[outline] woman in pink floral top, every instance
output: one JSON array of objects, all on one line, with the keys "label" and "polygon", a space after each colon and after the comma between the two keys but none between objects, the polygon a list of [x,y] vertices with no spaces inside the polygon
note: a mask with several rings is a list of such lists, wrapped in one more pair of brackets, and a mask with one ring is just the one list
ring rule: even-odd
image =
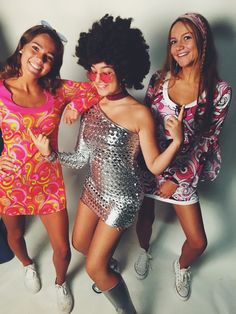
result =
[{"label": "woman in pink floral top", "polygon": [[37,25],[28,30],[23,34],[13,55],[8,58],[5,66],[1,73],[0,88],[0,127],[2,131],[4,146],[0,161],[0,213],[8,231],[8,241],[12,250],[24,266],[24,283],[29,290],[34,293],[38,292],[42,286],[34,264],[28,254],[24,238],[25,220],[25,215],[39,215],[46,229],[54,251],[53,260],[56,271],[56,289],[59,309],[64,313],[69,313],[73,307],[72,298],[65,282],[65,278],[70,259],[70,250],[68,232],[68,218],[66,206],[65,190],[62,175],[62,171],[59,162],[52,163],[41,156],[31,139],[30,132],[36,135],[43,133],[49,137],[53,146],[57,150],[58,129],[62,113],[68,103],[78,112],[82,112],[97,102],[97,94],[91,83],[79,83],[60,79],[60,70],[62,62],[64,47],[60,37],[56,31],[47,26]]},{"label": "woman in pink floral top", "polygon": [[209,24],[202,15],[194,13],[186,13],[175,20],[170,29],[167,50],[166,61],[162,71],[157,71],[152,77],[148,87],[145,103],[151,108],[156,121],[158,142],[162,151],[167,148],[171,140],[165,128],[165,123],[169,116],[177,116],[181,106],[185,105],[184,128],[184,142],[179,152],[168,168],[160,175],[155,177],[144,169],[144,182],[146,195],[137,224],[137,232],[141,248],[141,252],[134,266],[138,279],[144,279],[148,274],[150,257],[149,246],[154,218],[154,199],[170,203],[173,205],[186,237],[180,258],[174,262],[175,278],[175,284],[177,295],[183,300],[187,300],[190,295],[190,276],[189,267],[205,250],[207,243],[197,191],[199,181],[214,180],[219,173],[221,160],[219,144],[219,137],[228,109],[231,97],[231,89],[227,83],[219,79],[216,67],[216,53]]}]

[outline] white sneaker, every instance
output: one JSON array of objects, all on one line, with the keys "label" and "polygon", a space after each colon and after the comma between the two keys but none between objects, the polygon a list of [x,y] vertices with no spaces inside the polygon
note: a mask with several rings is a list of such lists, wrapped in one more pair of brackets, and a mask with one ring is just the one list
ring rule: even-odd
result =
[{"label": "white sneaker", "polygon": [[73,299],[70,291],[65,281],[62,285],[55,284],[56,291],[57,295],[57,303],[59,311],[64,314],[68,314],[72,311],[73,305]]},{"label": "white sneaker", "polygon": [[35,264],[31,264],[24,267],[24,284],[25,286],[28,290],[29,291],[34,294],[38,292],[41,288],[41,284],[40,279],[35,267]]},{"label": "white sneaker", "polygon": [[152,258],[152,257],[147,251],[142,248],[140,248],[140,252],[141,251],[134,265],[135,274],[137,278],[138,279],[142,280],[146,278],[149,272],[151,265],[150,261]]},{"label": "white sneaker", "polygon": [[178,260],[177,259],[174,263],[175,281],[175,287],[177,295],[181,300],[185,301],[189,299],[190,295],[191,276],[190,267],[180,269],[180,265]]}]

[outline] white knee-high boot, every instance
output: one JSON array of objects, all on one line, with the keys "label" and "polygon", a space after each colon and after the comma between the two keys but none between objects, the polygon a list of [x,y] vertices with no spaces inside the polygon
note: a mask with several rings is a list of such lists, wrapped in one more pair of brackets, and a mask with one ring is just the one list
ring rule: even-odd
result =
[{"label": "white knee-high boot", "polygon": [[114,287],[106,291],[103,291],[103,293],[107,298],[113,305],[118,313],[121,314],[137,314],[129,294],[128,288],[122,278],[119,283]]}]

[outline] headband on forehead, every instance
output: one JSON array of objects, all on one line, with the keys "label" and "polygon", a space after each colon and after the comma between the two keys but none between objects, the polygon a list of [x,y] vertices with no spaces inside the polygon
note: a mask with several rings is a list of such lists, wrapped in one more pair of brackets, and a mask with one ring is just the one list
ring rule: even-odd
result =
[{"label": "headband on forehead", "polygon": [[186,13],[184,14],[179,16],[178,19],[180,19],[184,18],[191,21],[198,29],[199,30],[201,34],[204,39],[206,38],[206,29],[204,23],[204,22],[199,14],[195,13]]},{"label": "headband on forehead", "polygon": [[58,36],[60,39],[62,43],[67,43],[68,41],[64,35],[58,32],[54,29],[53,28],[47,21],[43,20],[41,20],[40,24],[44,27],[49,29],[55,31]]}]

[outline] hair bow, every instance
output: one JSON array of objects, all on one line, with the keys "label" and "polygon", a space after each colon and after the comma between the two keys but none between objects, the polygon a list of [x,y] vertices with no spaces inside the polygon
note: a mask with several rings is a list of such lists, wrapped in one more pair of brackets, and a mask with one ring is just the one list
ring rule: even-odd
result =
[{"label": "hair bow", "polygon": [[43,20],[40,21],[40,22],[42,26],[50,29],[54,31],[55,31],[59,38],[60,38],[61,42],[66,43],[68,42],[67,38],[63,35],[55,30],[47,21]]}]

